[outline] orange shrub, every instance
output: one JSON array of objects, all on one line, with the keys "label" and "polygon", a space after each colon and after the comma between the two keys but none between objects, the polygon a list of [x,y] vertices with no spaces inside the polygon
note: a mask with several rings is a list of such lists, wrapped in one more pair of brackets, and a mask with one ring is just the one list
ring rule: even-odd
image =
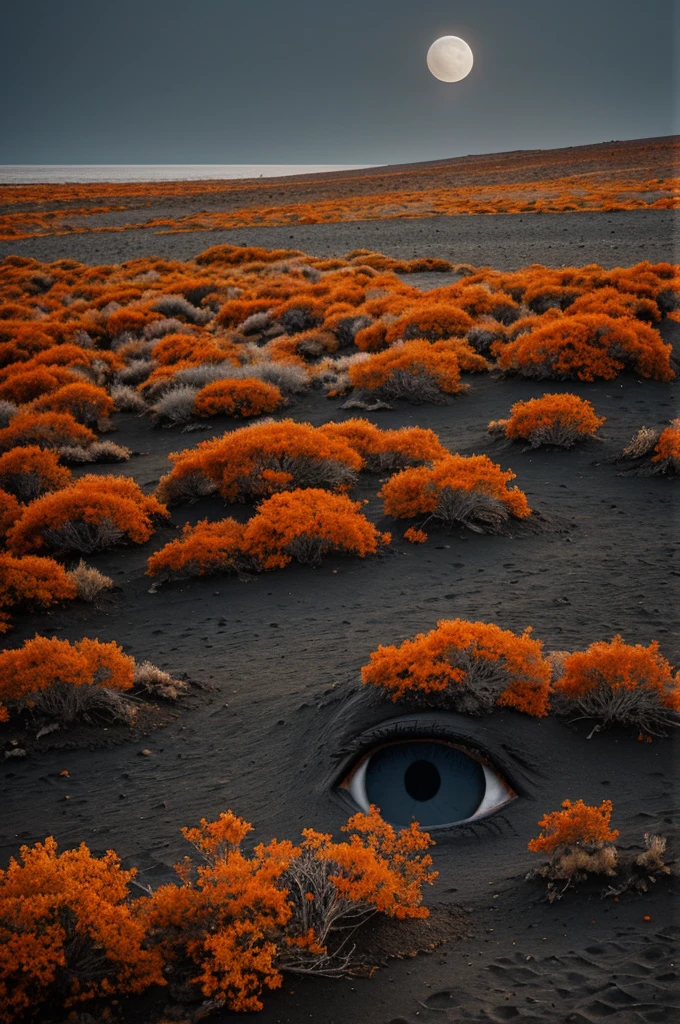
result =
[{"label": "orange shrub", "polygon": [[355,347],[361,351],[372,352],[378,351],[385,347],[388,324],[383,321],[379,321],[359,330],[355,336],[354,341]]},{"label": "orange shrub", "polygon": [[561,677],[554,681],[555,694],[562,700],[566,711],[575,711],[582,717],[598,719],[605,725],[618,724],[624,726],[632,726],[647,733],[658,733],[666,726],[675,722],[675,717],[680,711],[680,673],[674,676],[671,666],[661,654],[656,640],[648,647],[625,644],[620,636],[615,636],[611,642],[602,641],[592,644],[585,652],[575,652],[566,656],[563,662]]},{"label": "orange shrub", "polygon": [[121,542],[143,543],[154,533],[154,516],[168,516],[167,509],[152,496],[145,496],[131,477],[87,475],[60,491],[42,496],[25,508],[20,518],[11,529],[8,538],[8,545],[11,551],[21,554],[41,550],[91,552],[109,548]]},{"label": "orange shrub", "polygon": [[435,629],[426,634],[422,633],[398,646],[380,646],[370,656],[369,664],[362,668],[363,684],[385,687],[396,701],[406,693],[425,694],[445,694],[445,700],[457,710],[472,714],[489,713],[497,706],[506,706],[537,717],[545,716],[548,712],[550,688],[550,663],[542,656],[542,643],[531,638],[529,628],[520,636],[492,624],[455,619],[439,621]]},{"label": "orange shrub", "polygon": [[494,421],[488,425],[491,431],[501,430],[507,438],[527,440],[532,448],[544,444],[571,447],[580,440],[594,436],[605,421],[605,417],[598,417],[591,403],[573,394],[545,394],[541,398],[518,402],[512,406],[510,419]]},{"label": "orange shrub", "polygon": [[15,414],[6,428],[0,430],[0,451],[6,451],[17,446],[37,445],[42,448],[57,448],[69,445],[78,445],[87,447],[96,440],[96,435],[88,428],[78,423],[70,413],[37,413],[29,411]]},{"label": "orange shrub", "polygon": [[375,553],[381,544],[389,542],[389,535],[380,533],[360,512],[361,503],[352,501],[344,495],[336,495],[322,489],[302,489],[275,494],[260,505],[256,514],[244,526],[229,518],[216,524],[203,520],[194,527],[185,526],[182,538],[173,541],[149,558],[148,575],[167,574],[171,576],[196,575],[217,572],[265,571],[284,567],[294,559],[303,564],[318,564],[322,556],[330,552],[358,554],[360,558]]},{"label": "orange shrub", "polygon": [[323,425],[320,429],[328,436],[344,440],[362,457],[368,470],[378,472],[390,469],[396,469],[425,462],[431,462],[451,454],[441,444],[436,434],[431,430],[418,427],[407,427],[391,430],[382,430],[365,419],[351,418],[338,423],[332,422]]},{"label": "orange shrub", "polygon": [[473,325],[473,320],[463,309],[450,303],[441,302],[439,303],[426,301],[423,305],[415,306],[388,326],[385,339],[388,344],[401,340],[425,339],[435,341],[456,337],[464,337]]},{"label": "orange shrub", "polygon": [[355,927],[376,911],[398,919],[427,917],[428,911],[422,904],[422,886],[435,880],[431,857],[425,853],[432,841],[414,825],[397,833],[372,807],[370,814],[355,814],[342,829],[351,834],[347,841],[334,842],[331,836],[305,828],[300,846],[275,840],[258,846],[247,856],[240,847],[252,826],[229,811],[213,823],[203,819],[198,828],[182,830],[185,838],[196,848],[204,864],[195,866],[189,857],[176,867],[182,884],[161,886],[153,895],[147,909],[148,923],[165,961],[180,966],[187,958],[201,970],[195,979],[204,995],[224,1002],[231,1011],[261,1010],[263,990],[281,987],[283,970],[313,972],[315,963],[329,962],[343,947],[342,939],[333,942],[334,932],[346,935],[347,926]]},{"label": "orange shrub", "polygon": [[[68,641],[36,635],[34,639],[26,641],[22,647],[0,652],[0,701],[20,705],[30,704],[39,692],[58,687],[104,687],[109,690],[126,691],[133,686],[134,658],[125,655],[116,642],[101,643],[97,640],[83,639],[72,644]],[[0,720],[8,718],[6,709],[0,703]]]},{"label": "orange shrub", "polygon": [[0,632],[7,631],[9,620],[8,609],[20,606],[36,606],[44,608],[58,601],[75,598],[77,594],[77,588],[62,566],[51,558],[32,556],[17,558],[10,555],[0,553]]},{"label": "orange shrub", "polygon": [[564,800],[562,806],[564,810],[547,813],[538,823],[539,827],[545,831],[529,842],[528,849],[533,852],[550,852],[563,845],[573,845],[580,846],[593,843],[599,844],[613,842],[619,837],[619,830],[610,830],[610,822],[613,806],[611,800],[604,800],[599,807],[587,805],[581,800],[575,802]]},{"label": "orange shrub", "polygon": [[175,539],[150,556],[146,573],[151,576],[162,574],[172,577],[193,576],[222,572],[244,572],[252,568],[245,552],[244,541],[244,526],[230,517],[219,522],[201,521],[194,526],[188,524],[184,526],[181,539]]},{"label": "orange shrub", "polygon": [[680,475],[680,418],[673,420],[672,424],[662,431],[655,446],[651,461],[661,466],[666,473],[672,472]]},{"label": "orange shrub", "polygon": [[383,498],[385,513],[396,518],[409,518],[427,513],[433,518],[449,525],[462,524],[478,532],[497,532],[510,516],[521,519],[529,516],[531,512],[524,493],[516,486],[509,488],[507,484],[516,477],[512,471],[503,471],[485,455],[467,457],[450,455],[427,467],[408,468],[396,474],[384,484],[378,495]]},{"label": "orange shrub", "polygon": [[575,299],[568,307],[568,315],[591,313],[605,314],[614,317],[635,317],[642,320],[653,321],[658,321],[661,317],[658,305],[653,299],[641,297],[631,293],[622,292],[613,287],[606,286],[584,294]]},{"label": "orange shrub", "polygon": [[21,506],[14,495],[0,488],[0,542],[4,542],[11,527],[21,515],[22,511]]},{"label": "orange shrub", "polygon": [[198,365],[202,363],[218,363],[228,361],[238,366],[238,347],[223,337],[218,341],[212,335],[206,334],[199,335],[198,334],[168,334],[153,347],[152,358],[162,366],[175,364],[187,361],[192,365]]},{"label": "orange shrub", "polygon": [[35,446],[26,446],[12,449],[0,456],[0,488],[12,493],[22,502],[32,501],[44,493],[61,489],[71,483],[72,476],[70,471],[59,464],[58,456],[52,451]]},{"label": "orange shrub", "polygon": [[425,543],[429,537],[425,531],[416,529],[410,526],[404,533],[404,537],[408,542],[416,544]]},{"label": "orange shrub", "polygon": [[[457,351],[444,342],[432,343],[420,339],[395,345],[383,352],[370,355],[366,360],[350,364],[348,372],[351,384],[355,387],[380,393],[389,398],[404,398],[418,403],[423,402],[441,403],[447,394],[456,394],[467,389],[460,381],[460,365]],[[486,369],[486,362],[477,356],[483,364]]]},{"label": "orange shrub", "polygon": [[319,564],[322,555],[330,552],[358,554],[360,558],[375,553],[381,544],[390,542],[389,534],[380,534],[361,512],[361,502],[353,502],[344,495],[332,494],[322,489],[304,489],[275,494],[260,505],[256,515],[247,523],[244,533],[244,546],[248,554],[256,559],[263,570],[282,568],[294,559],[304,564]]},{"label": "orange shrub", "polygon": [[18,372],[9,373],[3,383],[0,383],[0,400],[7,400],[20,404],[27,403],[39,397],[55,391],[65,385],[78,380],[75,374],[57,367],[38,367],[29,370],[23,368]]},{"label": "orange shrub", "polygon": [[10,858],[8,869],[0,871],[0,1015],[7,1021],[44,1008],[62,1003],[69,1007],[92,998],[140,992],[152,984],[164,985],[160,955],[145,948],[146,928],[138,911],[142,901],[130,905],[128,887],[137,870],[124,871],[113,850],[98,859],[84,846],[58,854],[56,841],[50,837],[33,847],[21,846],[20,859]]},{"label": "orange shrub", "polygon": [[114,410],[114,402],[104,388],[85,382],[69,384],[31,403],[31,409],[40,412],[69,413],[79,422],[89,426],[96,426],[100,420],[106,420]]},{"label": "orange shrub", "polygon": [[202,418],[216,415],[226,415],[244,418],[274,412],[283,402],[283,397],[278,387],[253,378],[236,380],[219,380],[205,386],[197,393],[194,404],[194,412]]},{"label": "orange shrub", "polygon": [[284,420],[279,422],[252,425],[200,443],[196,447],[170,456],[174,464],[171,473],[162,479],[157,494],[164,501],[192,500],[216,491],[227,501],[246,501],[268,496],[279,491],[308,486],[324,486],[331,490],[343,491],[352,485],[364,461],[345,441],[330,437],[308,424]]},{"label": "orange shrub", "polygon": [[613,379],[623,370],[631,370],[644,377],[661,380],[672,380],[675,376],[670,364],[671,345],[665,345],[657,331],[639,320],[628,317],[612,317],[602,314],[583,314],[556,318],[550,324],[520,335],[507,343],[497,343],[494,348],[498,355],[498,365],[502,370],[529,377],[566,379],[575,377],[582,380]]}]

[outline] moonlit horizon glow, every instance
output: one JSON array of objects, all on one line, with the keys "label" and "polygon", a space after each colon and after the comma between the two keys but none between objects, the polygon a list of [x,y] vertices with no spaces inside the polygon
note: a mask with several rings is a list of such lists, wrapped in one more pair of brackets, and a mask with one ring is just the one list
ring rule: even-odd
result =
[{"label": "moonlit horizon glow", "polygon": [[434,41],[430,47],[427,56],[427,64],[432,75],[442,82],[451,83],[457,82],[468,76],[472,68],[474,59],[470,46],[462,39],[456,36],[443,36]]}]

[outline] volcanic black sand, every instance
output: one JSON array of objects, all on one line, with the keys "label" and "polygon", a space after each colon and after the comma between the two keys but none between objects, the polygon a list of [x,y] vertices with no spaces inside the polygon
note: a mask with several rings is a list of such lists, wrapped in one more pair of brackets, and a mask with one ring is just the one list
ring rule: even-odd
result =
[{"label": "volcanic black sand", "polygon": [[538,262],[548,266],[581,265],[595,262],[607,267],[643,262],[677,261],[680,248],[680,212],[656,210],[638,210],[607,213],[589,212],[550,214],[467,215],[320,224],[160,234],[157,229],[132,229],[122,232],[63,235],[0,243],[0,258],[13,253],[47,261],[68,258],[95,265],[151,256],[182,260],[192,258],[213,245],[226,244],[299,249],[313,256],[337,256],[358,248],[372,249],[400,259],[431,257],[507,270]]},{"label": "volcanic black sand", "polygon": [[[332,789],[371,728],[413,712],[362,690],[359,670],[379,643],[399,642],[447,617],[491,621],[515,632],[530,624],[549,650],[579,649],[620,632],[630,644],[658,640],[667,659],[680,663],[677,622],[680,538],[673,480],[623,478],[608,461],[641,425],[663,426],[678,412],[677,386],[624,375],[612,382],[553,384],[469,376],[470,391],[445,407],[399,405],[369,417],[381,427],[417,424],[435,429],[445,445],[464,454],[485,452],[515,473],[532,506],[553,520],[548,532],[514,539],[432,531],[425,546],[407,545],[397,527],[392,553],[376,560],[328,559],[320,569],[292,566],[245,583],[224,576],[152,588],[144,562],[183,522],[243,513],[210,499],[172,513],[173,527],[163,527],[146,545],[93,556],[88,561],[113,577],[118,589],[97,609],[64,608],[49,615],[18,617],[9,641],[16,646],[37,632],[75,639],[86,636],[119,641],[128,652],[200,684],[188,706],[162,728],[134,737],[117,730],[50,735],[4,767],[0,860],[51,833],[63,847],[85,841],[96,853],[111,847],[139,868],[144,884],[171,877],[170,866],[188,851],[178,830],[230,808],[256,825],[256,839],[297,838],[304,826],[337,833],[348,812]],[[281,991],[267,995],[259,1021],[388,1024],[452,1021],[671,1022],[678,1010],[677,881],[662,882],[648,893],[602,902],[597,887],[548,906],[540,884],[523,879],[538,858],[526,851],[540,817],[569,797],[596,804],[609,797],[624,850],[641,845],[644,832],[676,836],[678,803],[673,771],[673,739],[643,743],[617,732],[587,737],[591,729],[499,711],[486,719],[444,714],[438,722],[448,734],[486,752],[518,791],[518,799],[484,823],[435,833],[434,861],[440,877],[426,896],[433,913],[431,936],[441,938],[442,906],[469,907],[463,934],[424,956],[392,960],[372,977],[338,981],[287,978]],[[621,265],[673,258],[671,214],[641,213],[442,218],[189,235],[154,235],[148,232],[44,239],[1,248],[46,259],[68,256],[92,263],[118,261],[147,253],[182,259],[225,240],[340,254],[359,246],[402,256],[431,255],[507,268],[532,263]],[[602,441],[573,452],[502,450],[492,446],[485,425],[507,413],[512,403],[560,389],[588,398],[606,419]],[[208,434],[153,429],[131,415],[117,415],[115,440],[141,453],[122,468],[150,491],[167,468],[167,454],[234,426],[233,420],[212,421]],[[316,393],[297,400],[287,414],[317,424],[354,415]],[[356,494],[371,499],[366,513],[381,524],[377,477],[367,476]],[[125,1009],[126,1021],[153,1020],[153,1001]],[[222,1011],[215,1021],[243,1019]]]}]

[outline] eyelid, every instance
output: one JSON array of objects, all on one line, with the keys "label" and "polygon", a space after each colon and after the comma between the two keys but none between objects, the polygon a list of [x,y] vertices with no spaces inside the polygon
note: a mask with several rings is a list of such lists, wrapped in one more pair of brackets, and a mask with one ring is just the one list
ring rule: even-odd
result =
[{"label": "eyelid", "polygon": [[486,762],[492,770],[502,775],[515,796],[528,796],[527,788],[518,780],[518,769],[510,762],[505,750],[501,753],[492,752],[483,739],[466,734],[465,723],[452,722],[442,715],[429,713],[425,715],[401,716],[373,727],[348,741],[343,752],[342,763],[335,773],[334,789],[346,789],[342,784],[356,768],[381,746],[400,741],[404,742],[422,739],[442,742],[458,748],[484,766]]}]

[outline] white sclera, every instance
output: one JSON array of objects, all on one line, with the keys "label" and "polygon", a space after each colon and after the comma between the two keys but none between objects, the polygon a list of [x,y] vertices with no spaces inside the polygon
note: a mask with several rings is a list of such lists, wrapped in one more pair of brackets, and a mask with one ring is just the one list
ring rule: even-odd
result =
[{"label": "white sclera", "polygon": [[467,77],[473,66],[473,54],[469,45],[462,39],[456,36],[443,36],[438,39],[430,46],[427,56],[427,64],[430,71],[440,81],[451,83],[457,82]]}]

